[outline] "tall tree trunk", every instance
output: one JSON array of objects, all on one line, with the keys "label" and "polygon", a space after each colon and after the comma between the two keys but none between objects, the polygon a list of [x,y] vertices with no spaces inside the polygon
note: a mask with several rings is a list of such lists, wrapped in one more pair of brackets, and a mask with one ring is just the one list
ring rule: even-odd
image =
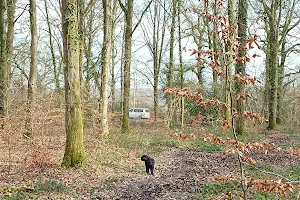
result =
[{"label": "tall tree trunk", "polygon": [[[213,35],[212,40],[212,44],[213,52],[216,52],[219,46],[218,43],[218,37],[217,32],[218,34],[217,27],[217,22],[218,21],[214,20],[213,25],[213,29],[212,33]],[[213,89],[213,96],[216,97],[217,97],[218,80],[218,76],[216,71],[214,69],[212,73],[213,77],[213,81],[212,85]],[[217,0],[215,0],[214,3],[213,10],[213,14],[214,16],[218,16],[217,5]],[[215,53],[213,56],[213,58],[216,62],[219,59],[218,56],[217,57]]]},{"label": "tall tree trunk", "polygon": [[49,42],[52,59],[53,71],[54,76],[55,88],[58,93],[60,92],[60,86],[59,75],[56,62],[56,59],[54,47],[52,36],[52,31],[49,16],[48,9],[47,0],[44,0],[46,15],[46,19],[48,27],[49,37]]},{"label": "tall tree trunk", "polygon": [[63,32],[64,61],[65,69],[65,89],[66,111],[65,121],[66,133],[67,134],[65,151],[63,160],[62,165],[66,167],[72,167],[78,164],[83,164],[86,160],[86,155],[84,151],[83,138],[83,127],[82,112],[81,99],[80,80],[79,57],[79,40],[77,0],[62,0],[62,10]]},{"label": "tall tree trunk", "polygon": [[109,133],[108,118],[108,92],[109,70],[111,55],[111,1],[102,0],[103,7],[104,11],[104,36],[103,40],[102,57],[102,78],[101,82],[102,90],[101,94],[102,108],[101,122],[102,134],[104,135]]},{"label": "tall tree trunk", "polygon": [[122,43],[121,58],[120,74],[121,80],[120,79],[121,84],[120,82],[121,87],[120,96],[120,109],[123,116],[123,110],[124,94],[124,72],[125,50],[125,40],[126,30],[125,32],[126,28],[126,22],[124,19],[124,28],[123,32],[124,31],[122,39]]},{"label": "tall tree trunk", "polygon": [[[10,95],[11,73],[11,60],[13,49],[14,27],[14,20],[15,8],[16,0],[3,0],[0,4],[0,118],[5,117],[8,113],[8,106],[10,99]],[[0,125],[3,129],[4,123],[1,123]]]},{"label": "tall tree trunk", "polygon": [[127,10],[125,13],[126,28],[125,31],[125,39],[124,68],[124,84],[123,107],[122,128],[122,132],[129,132],[130,130],[129,117],[129,110],[130,90],[130,78],[131,58],[132,38],[132,28],[133,8],[133,0],[127,0]]},{"label": "tall tree trunk", "polygon": [[116,88],[115,72],[115,63],[116,53],[114,49],[114,41],[112,41],[112,50],[111,54],[112,52],[111,65],[111,96],[112,100],[111,105],[111,112],[114,113],[116,109],[116,90],[115,86]]},{"label": "tall tree trunk", "polygon": [[114,41],[116,29],[117,23],[117,17],[116,15],[118,6],[118,2],[116,1],[114,1],[113,9],[112,14],[112,23],[111,27],[112,27],[110,40],[111,42],[111,80],[111,95],[112,99],[111,106],[111,112],[114,113],[116,108],[116,104],[115,87],[116,83],[115,76],[115,59],[117,55],[117,54],[114,48],[115,46],[115,41]]},{"label": "tall tree trunk", "polygon": [[[177,0],[172,0],[172,18],[170,36],[170,51],[169,62],[167,78],[167,87],[170,88],[174,86],[174,51],[175,33],[176,14],[177,6]],[[173,98],[169,94],[167,101],[168,99],[168,112],[169,116],[168,123],[168,127],[170,127],[171,123],[172,120],[173,122],[173,115],[172,111],[171,104]]]},{"label": "tall tree trunk", "polygon": [[[225,46],[226,50],[226,52],[231,52],[229,55],[226,55],[225,77],[225,101],[227,105],[231,105],[232,85],[231,86],[232,73],[233,57],[232,59],[232,49],[233,41],[235,40],[236,26],[235,10],[234,9],[235,1],[233,0],[229,0],[228,3],[228,11],[229,31],[229,40],[230,42]],[[229,123],[231,120],[232,115],[230,107],[225,110],[225,118]]]},{"label": "tall tree trunk", "polygon": [[269,124],[268,128],[272,130],[276,128],[276,123],[277,105],[277,101],[278,79],[278,57],[277,59],[278,53],[278,34],[276,20],[276,10],[277,0],[272,0],[270,13],[269,16],[269,32],[267,38],[268,36],[268,44],[269,58],[267,62],[268,62],[270,74],[269,73],[270,78],[269,97]]},{"label": "tall tree trunk", "polygon": [[83,84],[83,67],[84,62],[85,42],[85,37],[84,16],[84,12],[85,0],[78,0],[77,5],[78,3],[78,17],[79,15],[78,23],[79,43],[79,65],[80,81],[81,87]]},{"label": "tall tree trunk", "polygon": [[122,132],[129,132],[130,130],[129,118],[129,114],[130,82],[130,75],[131,59],[132,37],[133,32],[135,31],[141,20],[144,14],[150,6],[152,2],[152,0],[149,3],[146,8],[142,13],[141,17],[139,21],[134,28],[135,29],[132,29],[133,9],[133,0],[127,0],[126,6],[125,7],[121,1],[122,0],[118,0],[119,3],[125,15],[125,20],[126,24],[125,29],[125,48],[124,57],[125,55],[124,62],[124,89],[123,93],[124,93],[123,107],[122,128]]},{"label": "tall tree trunk", "polygon": [[[93,31],[93,23],[95,19],[94,16],[94,9],[92,9],[89,16],[87,24],[87,29],[85,34],[85,38],[87,45],[86,43],[84,51],[85,53],[86,63],[84,67],[84,72],[85,70],[86,75],[84,83],[82,83],[82,85],[85,91],[84,97],[90,98],[90,81],[93,75],[90,71],[95,69],[95,64],[92,63],[92,56],[93,56],[92,52],[92,48],[94,40]],[[98,73],[96,73],[94,74],[94,78],[96,81],[97,86],[98,88],[100,84],[98,79],[99,79]]]},{"label": "tall tree trunk", "polygon": [[[240,43],[240,47],[238,50],[238,57],[243,58],[245,58],[246,54],[247,36],[247,31],[248,5],[248,1],[246,0],[239,0],[238,7],[238,37],[240,37],[241,38]],[[238,100],[236,103],[237,113],[238,111],[238,117],[236,123],[236,130],[237,134],[244,134],[246,131],[246,123],[244,118],[245,102],[244,100]],[[246,73],[246,63],[244,62],[240,62],[242,63],[237,63],[235,67],[235,73],[240,73],[243,75],[247,74]],[[245,96],[245,86],[243,85],[236,84],[236,93],[240,93],[241,95]]]},{"label": "tall tree trunk", "polygon": [[38,38],[37,31],[36,9],[36,0],[30,0],[30,18],[31,38],[31,57],[30,70],[28,82],[28,87],[27,108],[27,116],[25,128],[26,131],[24,135],[28,137],[31,137],[33,133],[33,118],[32,114],[35,104],[35,92],[36,88],[37,70],[37,36]]},{"label": "tall tree trunk", "polygon": [[[15,16],[15,10],[16,0],[8,0],[7,19],[7,35],[6,48],[7,70],[6,77],[7,75],[6,82],[6,86],[7,90],[6,95],[6,107],[8,108],[8,105],[11,99],[11,88],[10,90],[11,84],[12,71],[11,68],[12,63],[13,47],[14,34]],[[8,112],[8,109],[7,110],[6,112]]]},{"label": "tall tree trunk", "polygon": [[287,55],[285,47],[286,42],[285,40],[282,44],[281,49],[281,58],[280,63],[278,67],[278,83],[277,100],[277,109],[276,122],[277,124],[281,124],[284,122],[283,117],[283,108],[281,107],[285,106],[283,104],[283,87],[284,71],[284,67]]},{"label": "tall tree trunk", "polygon": [[[7,100],[6,96],[7,86],[6,82],[7,80],[7,69],[6,50],[6,13],[7,5],[6,0],[2,0],[0,6],[0,112],[1,118],[5,117],[7,114]],[[4,126],[4,122],[0,124],[3,129]]]},{"label": "tall tree trunk", "polygon": [[155,2],[154,5],[153,27],[153,35],[152,46],[153,60],[153,64],[154,82],[153,86],[154,94],[154,99],[153,103],[154,109],[154,116],[155,120],[157,118],[158,100],[158,67],[159,63],[158,50],[158,40],[159,28],[158,30],[159,24],[156,23],[158,22],[160,15],[159,17],[159,12],[158,8],[159,6],[158,2]]},{"label": "tall tree trunk", "polygon": [[[158,16],[154,16],[156,20],[155,21],[155,26],[153,34],[154,34],[153,41],[153,52],[157,52],[158,53],[154,53],[154,62],[153,69],[154,75],[153,80],[154,100],[154,117],[157,118],[158,110],[158,85],[160,70],[161,65],[162,61],[162,56],[164,41],[165,37],[166,23],[166,14],[167,13],[163,12],[163,24],[161,30],[161,36],[160,33],[160,23],[159,21],[160,17],[161,7],[159,7],[158,12]],[[156,8],[160,4],[156,1],[154,5]],[[164,0],[163,8],[165,8],[165,6],[166,2]],[[160,39],[160,45],[159,42],[159,37]]]},{"label": "tall tree trunk", "polygon": [[[180,16],[181,12],[181,5],[179,0],[178,3],[178,15],[177,13],[178,19],[178,34],[179,54],[179,61],[180,79],[180,86],[182,90],[184,86],[184,79],[183,62],[182,54],[181,33],[181,20]],[[181,97],[181,128],[183,128],[184,124],[184,111],[185,113],[184,106],[184,97]]]}]

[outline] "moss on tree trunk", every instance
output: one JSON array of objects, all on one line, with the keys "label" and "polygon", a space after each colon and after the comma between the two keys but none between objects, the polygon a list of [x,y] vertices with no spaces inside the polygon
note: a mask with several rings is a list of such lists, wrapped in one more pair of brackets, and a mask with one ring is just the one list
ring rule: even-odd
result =
[{"label": "moss on tree trunk", "polygon": [[271,6],[271,10],[269,16],[269,29],[267,34],[268,42],[268,47],[269,57],[268,61],[270,82],[269,89],[269,124],[268,128],[272,130],[276,129],[276,125],[277,103],[278,78],[278,32],[276,29],[277,25],[276,24],[276,2],[273,0]]},{"label": "moss on tree trunk", "polygon": [[68,167],[72,167],[76,165],[85,163],[86,159],[86,155],[84,151],[83,138],[83,125],[82,114],[81,101],[80,78],[79,55],[79,42],[80,36],[78,32],[78,21],[77,0],[62,0],[63,32],[64,54],[65,74],[65,89],[66,111],[65,119],[66,133],[67,135],[65,151],[62,166]]}]

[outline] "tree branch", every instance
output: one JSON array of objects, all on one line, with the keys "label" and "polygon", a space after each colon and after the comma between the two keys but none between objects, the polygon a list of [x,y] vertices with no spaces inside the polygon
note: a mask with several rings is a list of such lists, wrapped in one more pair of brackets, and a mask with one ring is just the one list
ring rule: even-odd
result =
[{"label": "tree branch", "polygon": [[154,0],[151,0],[147,6],[142,13],[142,14],[138,22],[134,28],[131,34],[132,35],[133,34],[140,23],[144,15],[149,8],[151,4],[153,1]]},{"label": "tree branch", "polygon": [[29,4],[28,4],[26,4],[24,8],[20,14],[14,21],[15,24],[19,18],[23,15],[28,5],[29,7]]},{"label": "tree branch", "polygon": [[292,51],[292,49],[293,51],[295,47],[300,46],[300,43],[296,43],[298,44],[294,44],[286,50],[285,51],[284,53],[288,53]]},{"label": "tree branch", "polygon": [[118,0],[119,4],[121,8],[126,15],[127,11],[127,10],[124,5],[121,1],[122,0]]},{"label": "tree branch", "polygon": [[83,18],[84,20],[86,16],[93,6],[95,5],[96,1],[97,0],[90,0],[88,4],[83,13],[82,19]]},{"label": "tree branch", "polygon": [[28,81],[29,77],[28,75],[27,75],[25,70],[23,69],[25,68],[21,68],[16,62],[15,64],[16,68],[18,68]]}]

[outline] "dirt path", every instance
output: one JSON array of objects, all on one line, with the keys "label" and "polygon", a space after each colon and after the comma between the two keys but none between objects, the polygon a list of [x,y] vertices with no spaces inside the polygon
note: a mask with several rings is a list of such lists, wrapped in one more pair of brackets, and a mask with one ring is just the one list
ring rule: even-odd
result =
[{"label": "dirt path", "polygon": [[[180,199],[193,199],[192,195],[198,194],[197,196],[203,192],[204,185],[211,177],[229,176],[236,177],[238,173],[237,160],[235,156],[231,156],[224,158],[221,153],[207,153],[191,151],[184,149],[171,149],[163,154],[158,158],[156,158],[156,165],[155,176],[149,176],[144,172],[138,173],[135,178],[127,179],[121,182],[111,189],[97,191],[89,198],[94,199],[124,199],[134,200],[138,199],[147,200],[153,200],[157,199],[161,200]],[[283,167],[288,166],[296,166],[300,165],[300,160],[298,156],[290,157],[283,153],[276,153],[271,151],[267,154],[255,152],[251,155],[256,161],[265,163],[270,165],[274,165]],[[277,144],[284,141],[293,140],[285,134],[278,132],[268,133],[268,141]],[[163,159],[168,157],[168,160]]]},{"label": "dirt path", "polygon": [[[211,154],[199,152],[183,150],[181,149],[172,149],[156,160],[156,173],[154,177],[146,175],[144,177],[131,179],[126,180],[117,185],[115,189],[102,191],[98,191],[92,195],[92,199],[141,199],[145,200],[150,199],[162,199],[166,200],[171,199],[190,199],[190,195],[197,193],[201,193],[205,180],[214,176],[233,174],[234,164],[233,159],[222,159],[221,154]],[[169,158],[166,162],[163,158]]]}]

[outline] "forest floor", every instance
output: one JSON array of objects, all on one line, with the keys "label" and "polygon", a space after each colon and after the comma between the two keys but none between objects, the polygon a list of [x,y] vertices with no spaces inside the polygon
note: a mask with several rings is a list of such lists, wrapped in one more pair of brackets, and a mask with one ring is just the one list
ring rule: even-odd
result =
[{"label": "forest floor", "polygon": [[[225,158],[222,152],[224,147],[220,145],[197,140],[189,140],[183,141],[179,139],[170,138],[170,134],[177,133],[188,134],[192,133],[199,137],[209,133],[226,138],[232,135],[223,129],[210,125],[200,126],[196,124],[187,126],[184,130],[176,129],[166,129],[164,124],[156,121],[148,120],[132,120],[132,134],[120,134],[118,126],[109,137],[103,138],[97,134],[97,127],[89,125],[85,132],[85,149],[89,159],[86,165],[68,169],[60,167],[63,155],[65,138],[63,124],[63,117],[58,117],[52,122],[45,125],[38,129],[34,140],[24,140],[17,126],[11,126],[13,131],[7,132],[2,135],[0,142],[0,199],[227,199],[226,194],[232,193],[237,198],[241,193],[239,181],[223,182],[217,182],[212,179],[224,176],[239,180],[239,171],[237,157],[232,155]],[[246,176],[267,180],[271,179],[286,178],[285,180],[300,181],[300,158],[295,155],[288,155],[281,153],[270,152],[266,154],[256,152],[251,156],[258,162],[255,167],[244,165]],[[258,130],[251,130],[257,134],[251,134],[241,137],[241,140],[247,142],[266,141],[274,143],[284,149],[300,146],[300,138],[299,131],[284,130],[280,131],[263,131],[260,126]],[[142,154],[147,154],[154,158],[156,163],[154,176],[146,174],[144,164],[140,159]],[[249,188],[249,199],[272,199],[277,195],[273,193],[257,193]],[[299,195],[298,185],[294,184],[295,194],[288,193],[283,199],[297,199]]]},{"label": "forest floor", "polygon": [[[127,179],[121,182],[115,188],[102,191],[97,191],[92,195],[92,199],[146,199],[144,200],[161,199],[165,200],[174,199],[228,199],[228,192],[233,193],[237,197],[242,193],[238,187],[239,183],[234,181],[229,184],[213,182],[213,178],[224,177],[230,177],[234,179],[238,179],[239,174],[237,165],[238,161],[236,156],[224,157],[223,153],[213,153],[199,152],[192,150],[176,148],[177,149],[171,149],[163,153],[159,158],[159,163],[156,169],[155,176],[145,175],[144,177],[132,178]],[[268,166],[272,166],[278,169],[283,168],[287,168],[291,169],[294,167],[299,170],[300,161],[300,157],[292,157],[272,152],[268,154],[256,153],[252,157]],[[269,132],[267,137],[270,142],[279,143],[283,141],[290,141],[294,140],[281,132]],[[250,199],[261,199],[262,196],[250,190],[249,195]],[[276,174],[272,172],[277,170],[271,170],[272,176],[276,178]],[[299,173],[293,179],[299,181]],[[290,199],[287,194],[283,199]],[[267,176],[258,175],[263,179]],[[289,197],[295,199],[294,195]],[[299,193],[296,195],[299,200]],[[268,199],[272,199],[271,195]]]}]

